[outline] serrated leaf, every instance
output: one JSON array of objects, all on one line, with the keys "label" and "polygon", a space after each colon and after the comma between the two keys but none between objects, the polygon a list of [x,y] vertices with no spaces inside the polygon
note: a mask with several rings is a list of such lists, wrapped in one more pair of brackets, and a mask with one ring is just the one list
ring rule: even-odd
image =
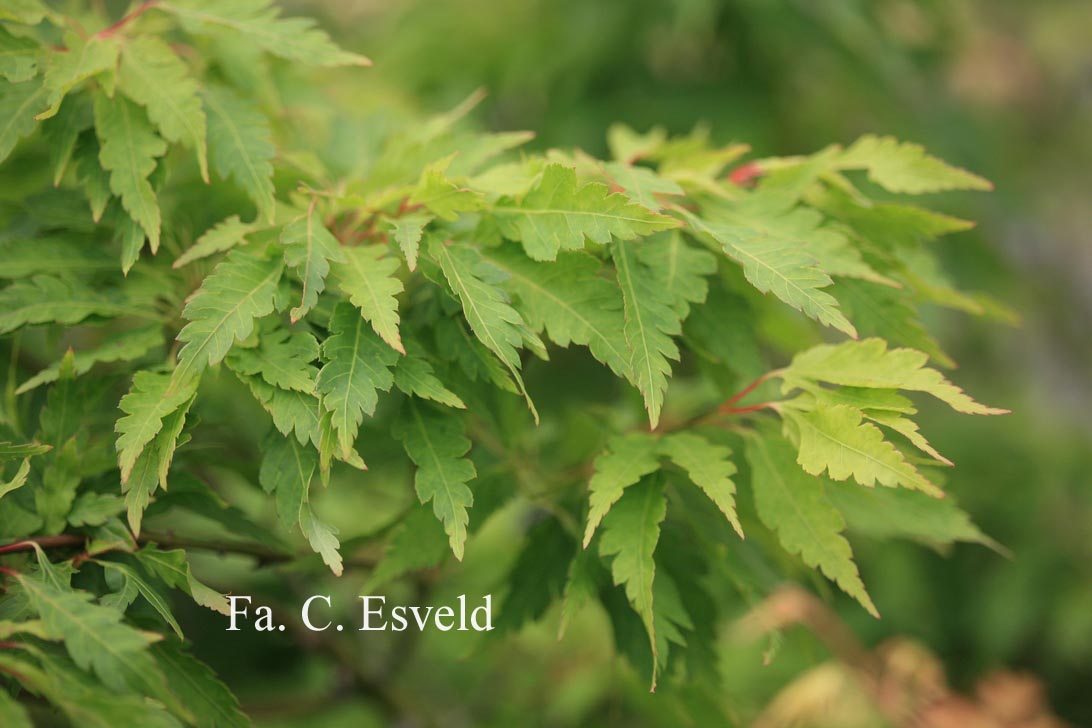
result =
[{"label": "serrated leaf", "polygon": [[859,484],[872,487],[876,482],[892,488],[900,485],[938,497],[943,493],[915,468],[894,445],[884,440],[882,432],[874,425],[863,421],[862,411],[847,405],[818,406],[810,412],[799,413],[787,407],[783,412],[786,423],[794,429],[799,439],[799,453],[797,461],[804,470],[813,475],[820,475],[826,471],[832,480],[841,481],[852,476]]},{"label": "serrated leaf", "polygon": [[616,162],[611,162],[604,165],[606,172],[625,192],[633,201],[653,211],[660,211],[664,206],[657,196],[661,195],[674,197],[684,195],[685,191],[673,180],[660,176],[648,167],[638,166]]},{"label": "serrated leaf", "polygon": [[0,163],[6,159],[20,139],[29,135],[37,126],[35,117],[45,103],[47,91],[36,81],[28,81],[20,84],[0,84]]},{"label": "serrated leaf", "polygon": [[119,46],[116,38],[93,35],[87,38],[82,38],[74,32],[69,32],[64,35],[65,49],[53,52],[48,57],[43,80],[44,87],[48,92],[48,107],[35,117],[40,120],[50,118],[57,113],[67,93],[78,84],[92,77],[115,68],[119,52]]},{"label": "serrated leaf", "polygon": [[908,390],[926,392],[941,400],[957,411],[969,414],[1005,414],[1007,410],[988,407],[977,403],[935,369],[927,367],[928,355],[922,352],[905,348],[888,349],[885,341],[876,337],[858,342],[847,342],[837,345],[821,345],[800,353],[783,373],[785,392],[797,385],[802,379],[846,386]]},{"label": "serrated leaf", "polygon": [[951,166],[941,160],[927,154],[920,145],[899,141],[892,137],[880,137],[867,135],[860,138],[843,153],[836,163],[842,169],[866,169],[872,181],[892,192],[915,194],[957,189],[992,190],[993,186],[990,182],[965,170]]},{"label": "serrated leaf", "polygon": [[242,375],[241,378],[261,405],[272,417],[276,429],[284,435],[294,434],[300,443],[305,443],[310,441],[317,445],[320,437],[320,413],[323,409],[317,396],[304,392],[282,389],[270,385],[259,377]]},{"label": "serrated leaf", "polygon": [[357,309],[345,303],[339,303],[335,309],[330,322],[330,335],[322,344],[323,357],[326,361],[317,377],[317,390],[322,396],[323,407],[331,413],[342,454],[346,455],[351,451],[364,416],[374,414],[380,392],[388,392],[395,381],[391,368],[397,361],[397,354],[382,343],[369,329]]},{"label": "serrated leaf", "polygon": [[477,339],[498,357],[512,376],[537,422],[538,416],[520,375],[521,360],[518,351],[524,344],[544,352],[544,346],[539,338],[526,324],[518,312],[512,308],[502,290],[489,282],[495,278],[496,269],[488,266],[474,249],[461,245],[447,244],[433,237],[429,243],[429,254],[439,265],[449,285],[461,304],[466,320]]},{"label": "serrated leaf", "polygon": [[747,437],[746,456],[752,471],[751,481],[757,512],[763,523],[777,534],[779,540],[786,550],[801,557],[806,565],[819,569],[847,593],[855,598],[875,617],[879,615],[861,580],[850,546],[842,534],[846,524],[841,515],[826,498],[821,480],[806,473],[796,464],[793,448],[769,427]]},{"label": "serrated leaf", "polygon": [[771,292],[785,303],[825,325],[834,327],[854,337],[857,331],[839,309],[837,300],[822,289],[832,284],[832,280],[817,264],[816,260],[798,241],[774,235],[746,223],[716,223],[689,216],[689,220],[695,229],[709,234],[721,245],[728,256],[740,263],[746,279],[762,293]]},{"label": "serrated leaf", "polygon": [[121,199],[122,205],[131,218],[138,223],[147,235],[153,253],[159,249],[161,215],[157,196],[148,178],[156,167],[157,159],[167,151],[167,144],[155,134],[143,109],[124,98],[109,99],[104,94],[95,98],[94,111],[96,133],[100,143],[99,160],[103,169],[110,173],[110,190]]},{"label": "serrated leaf", "polygon": [[680,233],[672,232],[650,237],[636,246],[636,259],[650,271],[658,286],[667,294],[680,320],[685,320],[689,314],[691,304],[703,303],[708,293],[707,278],[717,271],[717,260],[712,254],[689,245]]},{"label": "serrated leaf", "polygon": [[905,292],[865,281],[842,280],[834,293],[845,311],[853,320],[861,335],[883,338],[891,344],[904,346],[924,351],[940,365],[951,368],[956,364],[941,348],[935,337],[928,332],[922,323],[912,301],[908,301]]},{"label": "serrated leaf", "polygon": [[440,413],[417,404],[410,398],[391,433],[402,442],[407,454],[417,467],[415,478],[415,489],[421,504],[432,502],[434,514],[444,525],[452,551],[458,560],[462,560],[469,519],[467,509],[472,506],[475,497],[466,484],[477,476],[473,462],[464,457],[472,445],[464,435],[461,416]]},{"label": "serrated leaf", "polygon": [[917,448],[942,464],[950,466],[954,464],[938,452],[920,432],[917,424],[911,420],[896,413],[888,411],[867,411],[863,414],[869,419],[901,434]]},{"label": "serrated leaf", "polygon": [[223,87],[210,87],[205,90],[203,97],[206,112],[209,155],[213,166],[222,179],[231,176],[254,202],[261,216],[272,222],[275,209],[272,160],[276,152],[268,119],[252,102]]},{"label": "serrated leaf", "polygon": [[192,262],[243,244],[247,242],[246,236],[256,231],[259,227],[251,223],[245,223],[236,215],[232,215],[209,229],[198,238],[195,243],[174,261],[172,268],[179,268]]},{"label": "serrated leaf", "polygon": [[164,9],[179,16],[187,26],[197,32],[202,32],[204,25],[228,29],[240,34],[239,42],[251,43],[276,56],[309,65],[330,67],[351,65],[362,66],[370,65],[368,58],[339,49],[324,31],[317,28],[314,20],[309,18],[282,18],[278,7],[269,0],[175,0],[159,4]]},{"label": "serrated leaf", "polygon": [[831,485],[825,489],[827,497],[843,515],[851,531],[878,538],[908,538],[932,545],[944,545],[956,542],[979,543],[1004,554],[1005,549],[981,531],[950,497],[939,499],[907,489],[865,489],[844,485]]},{"label": "serrated leaf", "polygon": [[10,459],[27,458],[42,454],[50,451],[53,446],[36,443],[14,443],[5,441],[0,443],[0,462]]},{"label": "serrated leaf", "polygon": [[284,266],[280,259],[268,259],[247,250],[232,250],[203,281],[201,287],[190,296],[181,314],[188,322],[176,337],[183,345],[178,354],[179,368],[197,372],[222,360],[234,344],[250,335],[256,320],[273,312],[277,286]]},{"label": "serrated leaf", "polygon": [[344,250],[342,259],[335,262],[332,269],[339,288],[359,310],[360,314],[371,323],[376,333],[397,352],[405,354],[399,332],[399,320],[397,295],[403,290],[403,284],[394,274],[398,267],[398,262],[394,257],[386,256],[387,248],[381,245],[351,247]]},{"label": "serrated leaf", "polygon": [[589,509],[583,543],[585,549],[589,545],[595,532],[601,521],[628,488],[659,468],[655,438],[643,433],[631,433],[610,438],[606,450],[594,460],[595,471],[589,482]]},{"label": "serrated leaf", "polygon": [[258,479],[265,490],[275,494],[278,516],[286,528],[300,528],[315,552],[320,554],[335,575],[341,575],[343,568],[342,560],[338,550],[340,544],[336,537],[336,530],[320,522],[314,517],[309,500],[310,486],[319,463],[318,455],[314,449],[294,439],[274,435],[268,439]]},{"label": "serrated leaf", "polygon": [[229,689],[206,664],[183,650],[180,641],[165,640],[151,646],[151,653],[164,674],[173,691],[194,715],[196,728],[248,728],[250,721],[240,708],[238,701]]},{"label": "serrated leaf", "polygon": [[467,406],[456,394],[446,387],[435,374],[431,364],[422,356],[416,356],[411,352],[405,356],[399,358],[394,369],[394,384],[398,389],[406,394],[464,410]]},{"label": "serrated leaf", "polygon": [[167,141],[183,144],[196,152],[202,178],[207,182],[209,178],[208,172],[205,113],[198,92],[197,82],[191,77],[185,64],[166,43],[154,36],[142,35],[128,41],[122,48],[118,77],[118,88],[130,98],[146,108],[148,116]]},{"label": "serrated leaf", "polygon": [[628,345],[630,364],[636,386],[642,394],[652,430],[658,425],[664,397],[671,371],[671,362],[679,359],[680,353],[672,337],[681,334],[681,323],[670,294],[658,286],[657,275],[637,260],[633,245],[618,243],[611,248],[618,282],[622,294],[625,318],[623,331]]},{"label": "serrated leaf", "polygon": [[624,195],[613,193],[603,184],[592,182],[579,186],[574,168],[551,163],[545,167],[538,182],[520,201],[497,205],[493,210],[503,235],[522,243],[529,257],[536,260],[554,260],[560,250],[581,250],[586,238],[602,245],[610,243],[611,239],[626,240],[680,226],[679,222],[628,200]]},{"label": "serrated leaf", "polygon": [[155,610],[179,637],[183,638],[182,631],[170,609],[169,605],[163,595],[135,569],[126,564],[110,561],[97,559],[94,561],[105,569],[103,570],[117,572],[130,584],[134,586],[137,591]]},{"label": "serrated leaf", "polygon": [[193,576],[186,553],[183,549],[165,550],[157,549],[154,544],[149,544],[133,554],[143,567],[170,586],[191,596],[196,603],[207,608],[225,615],[230,614],[227,600],[224,596],[200,582]]},{"label": "serrated leaf", "polygon": [[479,210],[483,208],[485,204],[483,195],[479,192],[460,186],[445,176],[445,171],[451,162],[451,157],[426,167],[408,199],[410,205],[423,207],[441,219],[451,221],[458,219],[460,213]]},{"label": "serrated leaf", "polygon": [[127,482],[138,457],[163,428],[164,420],[193,398],[198,383],[196,379],[182,381],[171,375],[138,370],[134,375],[130,391],[120,400],[119,407],[126,415],[117,421],[114,430],[119,434],[116,443],[122,482]]},{"label": "serrated leaf", "polygon": [[743,538],[742,527],[736,514],[735,495],[736,487],[731,477],[737,470],[730,458],[731,452],[729,448],[715,444],[697,434],[686,432],[677,432],[665,436],[658,444],[659,452],[666,456],[687,473],[692,481],[703,490],[729,521],[736,532]]},{"label": "serrated leaf", "polygon": [[345,262],[345,257],[339,242],[313,214],[313,210],[309,210],[305,216],[288,224],[282,229],[279,240],[284,249],[284,257],[287,265],[296,269],[303,285],[301,304],[290,311],[292,322],[298,321],[313,308],[325,287],[326,277],[330,269],[330,262]]},{"label": "serrated leaf", "polygon": [[[653,556],[660,536],[660,525],[666,514],[666,503],[662,485],[657,478],[647,477],[639,483],[629,487],[603,520],[603,531],[599,546],[600,555],[611,559],[611,569],[614,585],[624,585],[626,595],[634,609],[641,618],[649,637],[654,663],[659,663],[659,647],[653,610],[653,591],[656,566]],[[653,668],[652,689],[656,687],[656,672]]]},{"label": "serrated leaf", "polygon": [[63,640],[70,656],[81,669],[91,670],[107,685],[116,690],[124,690],[128,687],[138,687],[152,694],[165,692],[162,675],[148,655],[147,648],[158,637],[134,629],[122,623],[120,613],[112,609],[92,604],[92,594],[81,590],[63,590],[57,586],[35,578],[20,575],[19,582],[34,608],[50,632]]},{"label": "serrated leaf", "polygon": [[229,355],[231,369],[247,376],[259,375],[271,386],[308,393],[314,393],[317,370],[312,364],[319,356],[319,346],[314,336],[308,332],[288,329],[277,326],[264,327],[259,338],[258,346],[249,348],[236,348]]},{"label": "serrated leaf", "polygon": [[487,251],[491,263],[509,276],[502,284],[518,301],[516,305],[531,329],[538,334],[545,331],[548,338],[559,346],[566,347],[571,343],[587,346],[595,358],[608,366],[620,377],[633,379],[623,327],[622,302],[620,290],[608,280],[599,275],[602,266],[594,257],[581,253],[561,253],[553,263],[540,263],[531,260],[518,250],[508,246]]},{"label": "serrated leaf", "polygon": [[432,215],[425,213],[418,212],[406,214],[396,218],[388,220],[386,224],[390,231],[391,236],[397,244],[406,259],[408,268],[413,272],[416,268],[420,244],[425,227],[434,219]]}]

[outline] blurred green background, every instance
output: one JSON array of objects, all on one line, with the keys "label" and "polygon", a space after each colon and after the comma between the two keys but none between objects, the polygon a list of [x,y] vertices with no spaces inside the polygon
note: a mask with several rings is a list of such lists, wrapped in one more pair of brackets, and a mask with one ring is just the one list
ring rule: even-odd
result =
[{"label": "blurred green background", "polygon": [[[604,154],[606,127],[619,120],[643,131],[656,123],[678,133],[706,123],[717,141],[747,141],[758,155],[806,153],[868,132],[893,133],[994,180],[998,190],[986,195],[944,196],[938,206],[981,223],[975,231],[949,239],[942,251],[952,278],[963,288],[989,291],[1021,316],[1019,324],[934,311],[929,323],[960,367],[955,378],[984,401],[1013,409],[1014,415],[972,423],[926,413],[922,428],[958,465],[948,487],[984,530],[1013,551],[1011,560],[974,545],[939,554],[911,544],[854,541],[861,571],[885,617],[875,622],[854,605],[834,599],[839,612],[869,647],[897,634],[919,640],[941,659],[952,685],[964,691],[997,667],[1030,671],[1044,683],[1055,712],[1075,725],[1092,725],[1092,353],[1092,207],[1089,202],[1092,156],[1092,4],[1085,0],[330,0],[288,3],[289,12],[315,14],[346,46],[373,58],[375,67],[354,77],[352,102],[364,112],[441,111],[483,86],[490,94],[474,113],[477,123],[494,130],[534,129],[538,148],[560,145]],[[306,642],[243,635],[203,649],[261,725],[353,726],[385,720],[376,706],[393,701],[401,712],[443,725],[528,724],[709,725],[684,686],[649,696],[643,683],[614,653],[606,620],[591,614],[558,643],[555,618],[502,639],[425,635],[419,644],[340,640],[348,676]],[[789,632],[768,666],[763,667],[763,645],[724,644],[721,695],[735,719],[748,724],[791,678],[827,657],[814,638],[800,630]],[[500,581],[513,560],[511,519],[496,518],[476,538],[495,543],[496,560],[446,567],[437,584],[442,593],[484,593]],[[278,576],[254,576],[247,565],[220,563],[221,582],[284,590]],[[331,588],[359,594],[360,584],[348,579]],[[310,595],[315,584],[294,585]]]}]

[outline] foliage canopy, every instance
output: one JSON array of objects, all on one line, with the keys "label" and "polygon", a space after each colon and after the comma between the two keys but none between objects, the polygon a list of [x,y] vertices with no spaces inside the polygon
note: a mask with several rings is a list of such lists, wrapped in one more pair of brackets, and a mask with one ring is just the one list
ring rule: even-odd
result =
[{"label": "foliage canopy", "polygon": [[[311,21],[284,17],[266,0],[148,2],[118,21],[85,9],[66,16],[33,0],[21,0],[0,11],[0,179],[0,334],[13,362],[0,421],[0,535],[10,555],[0,628],[19,648],[0,652],[6,682],[46,699],[79,725],[238,725],[247,722],[230,692],[187,649],[166,593],[176,589],[209,609],[225,610],[225,599],[191,573],[187,551],[208,546],[177,535],[195,514],[222,525],[247,552],[343,575],[362,545],[384,546],[366,587],[376,589],[467,553],[487,516],[515,501],[532,505],[501,621],[515,628],[562,602],[562,623],[595,602],[611,619],[617,646],[649,680],[713,675],[716,668],[700,645],[717,627],[719,595],[734,591],[747,600],[815,570],[879,616],[852,556],[847,530],[940,544],[968,540],[993,545],[941,490],[947,461],[917,429],[915,396],[927,394],[961,414],[1003,413],[974,401],[940,371],[954,364],[918,318],[922,304],[990,314],[1001,306],[951,287],[939,271],[931,246],[970,223],[904,201],[904,195],[989,188],[989,182],[889,137],[868,136],[809,155],[742,161],[746,146],[717,147],[701,129],[680,138],[613,127],[608,161],[574,151],[521,152],[530,133],[478,133],[462,121],[474,102],[404,127],[348,116],[338,102],[299,88],[286,65],[363,66],[367,59],[336,47]],[[381,470],[416,493],[378,534],[342,533],[318,508],[322,487],[352,487],[376,454],[386,467],[395,448],[400,466]],[[219,482],[226,471],[267,492],[274,519],[229,501]],[[27,720],[18,705],[1,704],[13,726]],[[263,425],[235,431],[236,409]],[[317,558],[297,552],[294,539],[304,539]]]}]

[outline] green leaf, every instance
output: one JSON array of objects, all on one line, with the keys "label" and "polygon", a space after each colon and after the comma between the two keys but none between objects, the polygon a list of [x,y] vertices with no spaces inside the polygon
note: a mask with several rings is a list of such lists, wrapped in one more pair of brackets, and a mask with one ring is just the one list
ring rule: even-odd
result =
[{"label": "green leaf", "polygon": [[509,303],[502,290],[492,283],[498,271],[487,264],[476,250],[463,245],[447,244],[433,237],[429,244],[429,254],[439,265],[449,286],[461,303],[464,315],[477,339],[498,357],[516,382],[537,423],[538,415],[524,385],[520,372],[521,362],[518,350],[525,344],[544,353],[544,346],[536,334],[529,328],[520,315]]},{"label": "green leaf", "polygon": [[343,563],[338,550],[340,546],[335,529],[318,521],[315,517],[309,502],[310,487],[314,473],[319,464],[316,451],[292,438],[272,436],[268,439],[259,475],[260,482],[265,491],[275,493],[278,514],[283,524],[288,528],[300,527],[315,552],[319,554],[335,575],[342,575]]},{"label": "green leaf", "polygon": [[917,194],[957,189],[992,190],[993,186],[989,181],[960,168],[951,166],[940,160],[925,153],[924,148],[916,144],[900,142],[892,137],[881,137],[867,135],[860,138],[843,153],[836,163],[841,169],[866,169],[872,181],[892,192]]},{"label": "green leaf", "polygon": [[[136,460],[128,476],[123,479],[122,491],[126,496],[125,501],[129,525],[134,534],[139,536],[144,512],[147,508],[152,497],[158,486],[166,490],[168,473],[179,438],[185,425],[187,413],[197,394],[192,393],[178,408],[162,417],[160,429],[148,445],[143,448]],[[170,391],[172,382],[167,382],[166,391]]]},{"label": "green leaf", "polygon": [[453,159],[451,157],[426,167],[408,200],[409,205],[423,207],[442,220],[451,221],[458,219],[459,213],[479,210],[484,207],[484,198],[482,193],[457,185],[443,174]]},{"label": "green leaf", "polygon": [[686,192],[673,180],[660,176],[647,167],[612,162],[604,165],[605,170],[633,201],[653,211],[659,211],[663,206],[657,196],[681,196]]},{"label": "green leaf", "polygon": [[232,177],[254,202],[260,215],[272,223],[275,210],[272,160],[276,152],[268,119],[254,104],[224,87],[210,87],[205,90],[203,96],[207,118],[209,155],[213,165],[221,178]]},{"label": "green leaf", "polygon": [[180,642],[173,640],[165,640],[151,646],[151,652],[156,662],[163,672],[172,690],[194,715],[196,728],[249,728],[250,721],[240,708],[238,701],[232,693],[206,664],[184,651]]},{"label": "green leaf", "polygon": [[731,452],[729,448],[715,444],[699,435],[687,432],[667,434],[659,443],[659,452],[666,456],[686,472],[694,483],[699,486],[727,518],[742,539],[743,533],[736,511],[735,500],[735,485],[731,478],[737,470],[730,458]]},{"label": "green leaf", "polygon": [[13,476],[6,482],[0,480],[0,499],[9,493],[22,487],[26,483],[30,470],[30,459],[26,458],[22,462]]},{"label": "green leaf", "polygon": [[117,63],[119,48],[116,38],[93,35],[85,39],[72,31],[64,34],[65,49],[55,51],[49,55],[43,79],[44,87],[49,91],[48,108],[37,115],[38,120],[50,118],[57,113],[67,93],[78,84],[98,74],[113,70]]},{"label": "green leaf", "polygon": [[957,542],[978,543],[1005,554],[1005,549],[979,529],[965,512],[961,510],[950,496],[940,499],[905,489],[866,489],[843,485],[831,485],[824,490],[830,501],[844,516],[850,531],[877,538],[904,538],[916,540],[931,545],[945,545]]},{"label": "green leaf", "polygon": [[455,408],[466,409],[465,403],[438,378],[428,360],[421,356],[417,356],[410,352],[407,356],[399,357],[394,372],[394,384],[398,389],[406,394],[433,401]]},{"label": "green leaf", "polygon": [[286,329],[275,325],[265,327],[260,336],[258,346],[250,348],[236,348],[229,355],[231,360],[229,364],[232,370],[248,376],[259,375],[271,386],[308,393],[315,392],[317,370],[312,364],[319,356],[319,346],[314,336],[304,331]]},{"label": "green leaf", "polygon": [[656,274],[637,260],[633,246],[619,242],[612,249],[618,283],[621,289],[624,306],[625,320],[623,329],[630,355],[630,366],[637,388],[641,392],[649,418],[650,427],[654,429],[658,425],[664,397],[671,371],[671,361],[679,359],[680,353],[672,337],[681,334],[681,322],[669,292],[661,288]]},{"label": "green leaf", "polygon": [[131,217],[146,232],[153,254],[159,249],[161,215],[157,196],[148,178],[157,165],[156,159],[167,151],[167,144],[155,134],[144,111],[138,106],[124,98],[109,99],[102,94],[95,98],[94,110],[95,126],[100,145],[99,160],[103,169],[110,173],[110,190],[121,199],[122,206]]},{"label": "green leaf", "polygon": [[18,84],[0,84],[0,162],[5,161],[20,139],[27,136],[36,128],[35,117],[45,103],[46,91],[41,84],[35,81],[29,81]]},{"label": "green leaf", "polygon": [[96,559],[95,562],[101,566],[107,571],[113,571],[121,575],[126,581],[134,586],[137,590],[180,638],[183,638],[182,631],[171,611],[169,605],[163,595],[152,585],[135,569],[123,563]]},{"label": "green leaf", "polygon": [[291,310],[290,314],[293,324],[304,316],[317,304],[319,294],[325,289],[325,281],[330,269],[330,261],[344,262],[345,258],[339,242],[320,221],[314,219],[313,210],[309,210],[307,214],[284,227],[280,235],[280,243],[284,248],[284,258],[287,265],[296,269],[303,285],[301,304]]},{"label": "green leaf", "polygon": [[38,65],[42,55],[42,48],[38,43],[29,38],[12,35],[4,27],[0,27],[0,75],[13,84],[21,83],[29,80],[37,74]]},{"label": "green leaf", "polygon": [[135,557],[144,568],[171,587],[190,595],[197,604],[225,615],[230,614],[227,600],[224,596],[200,582],[193,575],[185,551],[178,549],[166,551],[157,549],[154,544],[149,544],[135,553]]},{"label": "green leaf", "polygon": [[904,348],[888,349],[885,341],[876,337],[858,342],[847,342],[837,345],[825,345],[814,347],[797,355],[790,366],[783,371],[784,392],[808,380],[846,386],[908,390],[926,392],[941,400],[957,411],[969,414],[1003,414],[1009,411],[988,407],[977,403],[935,369],[926,367],[928,355],[919,351]]},{"label": "green leaf", "polygon": [[693,247],[685,242],[681,234],[673,232],[652,237],[636,245],[636,258],[651,272],[656,284],[672,300],[672,306],[680,320],[686,320],[690,311],[690,305],[703,303],[708,293],[707,277],[715,273],[717,269],[717,260],[711,253]]},{"label": "green leaf", "polygon": [[257,225],[242,222],[238,215],[232,215],[214,226],[201,235],[194,244],[180,255],[173,264],[173,268],[179,268],[199,259],[227,250],[247,242],[246,236],[258,229]]},{"label": "green leaf", "polygon": [[452,551],[458,560],[462,560],[469,519],[467,510],[473,503],[473,494],[466,484],[477,476],[472,462],[464,457],[472,445],[464,435],[461,417],[428,409],[409,399],[392,432],[397,439],[401,440],[407,454],[416,465],[415,488],[421,504],[432,502],[434,514],[444,525]]},{"label": "green leaf", "polygon": [[255,320],[273,312],[277,286],[284,266],[280,259],[268,259],[247,250],[232,250],[202,283],[201,287],[189,298],[181,316],[189,322],[179,333],[177,339],[184,344],[178,354],[179,368],[196,373],[222,360],[236,341],[241,341],[252,333]]},{"label": "green leaf", "polygon": [[608,366],[620,377],[632,379],[629,356],[623,328],[622,301],[619,289],[599,274],[602,267],[596,259],[584,253],[561,253],[553,263],[535,263],[514,247],[506,246],[488,251],[489,262],[509,276],[501,285],[517,299],[516,307],[534,333],[546,332],[548,339],[565,348],[571,343],[587,346],[595,358]]},{"label": "green leaf", "polygon": [[265,51],[288,60],[316,66],[366,66],[371,64],[367,58],[338,48],[325,32],[315,27],[315,21],[309,18],[281,18],[279,8],[269,0],[174,0],[158,4],[164,9],[180,17],[192,32],[206,32],[203,27],[212,26],[236,31],[240,36],[232,41],[253,44]]},{"label": "green leaf", "polygon": [[391,368],[397,362],[397,355],[380,341],[369,329],[358,311],[347,303],[339,303],[335,309],[330,322],[330,336],[322,343],[323,357],[326,361],[317,377],[317,390],[322,396],[323,407],[332,414],[342,454],[346,456],[352,451],[359,427],[365,414],[371,416],[375,412],[379,392],[388,392],[395,381]]},{"label": "green leaf", "polygon": [[147,647],[158,637],[129,627],[121,622],[121,614],[113,609],[94,604],[90,593],[80,590],[64,590],[39,578],[19,575],[19,583],[50,633],[63,640],[69,654],[80,669],[91,670],[107,685],[116,690],[134,687],[153,695],[165,692],[162,675],[148,654]]},{"label": "green leaf", "polygon": [[141,35],[126,42],[122,49],[118,75],[118,86],[128,97],[145,107],[149,118],[157,126],[162,137],[171,142],[183,144],[196,152],[202,178],[207,182],[209,178],[208,172],[205,113],[198,92],[198,84],[191,76],[185,64],[165,42],[153,36]]},{"label": "green leaf", "polygon": [[116,443],[122,483],[127,481],[138,458],[148,444],[153,441],[163,428],[165,419],[193,399],[198,383],[197,379],[180,380],[176,377],[142,370],[135,372],[130,390],[120,401],[119,408],[126,414],[116,422],[115,431],[119,434]]},{"label": "green leaf", "polygon": [[839,309],[837,300],[822,289],[832,284],[831,277],[818,266],[815,258],[797,240],[786,238],[756,227],[749,221],[713,223],[688,215],[689,221],[696,230],[709,234],[722,246],[726,254],[740,264],[748,281],[763,293],[771,292],[783,302],[825,325],[833,327],[855,337],[857,331]]},{"label": "green leaf", "polygon": [[308,393],[294,390],[286,390],[270,385],[260,378],[244,375],[240,377],[249,388],[256,399],[271,416],[277,430],[286,436],[293,433],[302,444],[311,441],[317,445],[320,437],[320,422],[319,413],[322,408],[318,397]]},{"label": "green leaf", "polygon": [[659,469],[655,438],[643,433],[630,433],[613,437],[608,441],[606,450],[594,460],[595,471],[589,482],[589,509],[583,543],[585,549],[589,545],[597,527],[626,489],[636,483],[643,477]]},{"label": "green leaf", "polygon": [[0,442],[0,462],[10,459],[27,458],[49,452],[53,446],[34,443],[17,444],[9,442]]},{"label": "green leaf", "polygon": [[434,219],[432,215],[425,213],[418,212],[406,214],[396,218],[388,220],[386,224],[394,240],[398,245],[406,259],[409,270],[413,272],[416,268],[420,243],[425,227]]},{"label": "green leaf", "polygon": [[631,202],[624,195],[613,193],[603,184],[594,182],[578,185],[575,169],[558,164],[550,164],[545,167],[538,182],[518,203],[510,201],[496,206],[493,211],[503,235],[522,243],[529,257],[536,260],[554,260],[560,250],[581,250],[586,238],[602,245],[610,244],[611,238],[626,240],[680,226],[678,221]]},{"label": "green leaf", "polygon": [[785,422],[796,432],[799,439],[798,464],[811,475],[821,475],[825,470],[833,480],[842,481],[852,476],[859,484],[872,487],[876,482],[892,488],[900,485],[938,497],[943,493],[916,469],[893,444],[884,440],[882,432],[874,425],[863,421],[862,411],[847,405],[826,406],[820,405],[810,412],[798,413],[788,407],[784,409]]},{"label": "green leaf", "polygon": [[343,256],[333,264],[333,274],[340,289],[359,310],[361,315],[370,322],[376,333],[397,352],[405,354],[399,331],[399,320],[397,294],[403,290],[403,284],[394,274],[399,266],[397,259],[386,255],[388,249],[382,245],[350,247],[343,251]]},{"label": "green leaf", "polygon": [[[660,525],[666,514],[666,501],[659,478],[647,477],[639,483],[630,487],[603,520],[603,531],[599,546],[600,554],[605,558],[612,558],[611,569],[614,585],[624,585],[626,595],[634,609],[641,618],[649,637],[654,663],[659,663],[659,648],[653,612],[653,590],[656,566],[653,556],[660,536]],[[652,689],[656,686],[656,669],[653,670]]]},{"label": "green leaf", "polygon": [[793,448],[770,428],[765,428],[757,433],[748,434],[746,456],[752,471],[751,482],[758,514],[763,523],[775,532],[786,550],[799,556],[810,567],[819,569],[847,593],[855,598],[875,617],[879,615],[862,582],[849,544],[841,534],[845,527],[843,518],[826,497],[821,480],[802,471],[796,463]]}]

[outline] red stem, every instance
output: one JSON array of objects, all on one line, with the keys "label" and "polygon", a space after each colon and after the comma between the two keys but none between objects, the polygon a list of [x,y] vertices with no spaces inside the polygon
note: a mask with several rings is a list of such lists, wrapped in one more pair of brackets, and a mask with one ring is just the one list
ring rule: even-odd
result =
[{"label": "red stem", "polygon": [[752,412],[767,408],[771,408],[774,403],[768,402],[758,404],[740,408],[731,408],[725,409],[722,407],[718,412],[725,415],[736,414],[740,414]]},{"label": "red stem", "polygon": [[741,400],[759,386],[770,377],[773,372],[766,372],[760,376],[724,403],[717,411],[725,414],[733,412],[733,405]]},{"label": "red stem", "polygon": [[145,12],[158,4],[158,0],[147,0],[140,4],[137,8],[110,26],[100,31],[96,35],[97,38],[108,38],[137,18]]}]

